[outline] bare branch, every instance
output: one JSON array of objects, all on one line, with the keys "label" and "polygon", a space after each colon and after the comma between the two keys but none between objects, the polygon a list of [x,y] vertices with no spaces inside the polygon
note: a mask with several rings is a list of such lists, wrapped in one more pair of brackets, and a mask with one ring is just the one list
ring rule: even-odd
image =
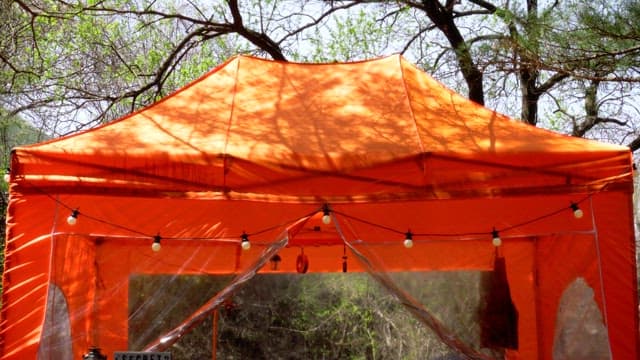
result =
[{"label": "bare branch", "polygon": [[468,96],[471,100],[483,105],[484,103],[483,75],[479,70],[475,64],[469,48],[458,28],[455,23],[452,13],[450,12],[437,1],[423,1],[421,8],[435,25],[445,36],[448,40],[451,46],[455,51],[459,66],[467,84],[469,93]]},{"label": "bare branch", "polygon": [[454,18],[461,18],[469,16],[478,15],[489,15],[494,13],[493,11],[483,10],[470,10],[468,11],[454,11],[453,14]]},{"label": "bare branch", "polygon": [[635,152],[635,151],[640,149],[640,136],[637,137],[627,145],[631,150],[631,151]]},{"label": "bare branch", "polygon": [[237,0],[229,0],[228,2],[233,18],[233,29],[239,34],[244,37],[253,44],[267,52],[275,60],[287,61],[281,49],[278,44],[265,34],[254,31],[245,27],[242,21],[242,17],[239,9]]},{"label": "bare branch", "polygon": [[318,17],[313,19],[313,21],[307,24],[300,27],[294,31],[287,34],[278,41],[277,44],[281,44],[287,39],[295,36],[302,32],[319,24],[328,17],[337,11],[347,9],[360,4],[363,1],[356,1],[337,7],[332,5],[331,9],[326,12],[322,14]]},{"label": "bare branch", "polygon": [[401,49],[401,54],[404,54],[409,48],[414,41],[420,37],[426,32],[431,30],[435,28],[435,25],[422,29],[410,38],[406,43],[402,50]]},{"label": "bare branch", "polygon": [[477,42],[485,41],[498,40],[506,40],[510,39],[507,36],[495,34],[496,35],[482,35],[472,38],[468,40],[467,41],[468,44],[473,44]]},{"label": "bare branch", "polygon": [[491,12],[492,13],[496,11],[497,10],[496,6],[492,4],[487,1],[481,0],[468,0],[468,1],[477,5]]},{"label": "bare branch", "polygon": [[568,78],[569,78],[569,74],[564,72],[558,72],[553,75],[548,79],[544,82],[542,84],[538,85],[536,89],[538,93],[542,94],[547,92],[551,90],[551,89],[562,81]]}]

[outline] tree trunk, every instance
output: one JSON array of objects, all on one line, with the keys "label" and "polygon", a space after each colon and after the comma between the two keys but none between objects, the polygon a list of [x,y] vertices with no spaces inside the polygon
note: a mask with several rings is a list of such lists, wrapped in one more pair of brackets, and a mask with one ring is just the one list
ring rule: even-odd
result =
[{"label": "tree trunk", "polygon": [[538,102],[541,94],[535,85],[539,75],[538,71],[529,68],[525,66],[521,66],[519,72],[520,86],[522,98],[521,102],[521,119],[530,124],[536,126],[538,118]]},{"label": "tree trunk", "polygon": [[439,3],[441,2],[434,0],[422,0],[422,8],[433,23],[445,36],[454,50],[456,55],[459,66],[468,88],[468,98],[473,101],[483,106],[484,104],[483,73],[479,70],[474,62],[469,48],[462,36],[454,21],[453,10],[452,6],[446,8]]}]

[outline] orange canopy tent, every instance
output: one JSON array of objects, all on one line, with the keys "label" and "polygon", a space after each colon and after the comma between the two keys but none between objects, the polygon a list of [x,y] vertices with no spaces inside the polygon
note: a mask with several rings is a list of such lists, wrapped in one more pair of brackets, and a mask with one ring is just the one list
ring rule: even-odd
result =
[{"label": "orange canopy tent", "polygon": [[[112,359],[114,351],[127,350],[127,284],[132,274],[237,274],[233,284],[218,293],[200,312],[210,310],[255,273],[272,271],[263,265],[276,253],[283,260],[279,271],[340,272],[349,254],[349,271],[383,272],[445,270],[492,270],[497,252],[504,259],[512,301],[518,314],[518,344],[505,351],[508,358],[550,359],[554,351],[560,298],[569,285],[580,278],[592,289],[608,339],[607,353],[615,359],[634,359],[640,356],[632,202],[632,159],[628,148],[560,135],[523,124],[473,103],[452,92],[398,56],[354,63],[296,64],[237,56],[165,99],[114,122],[89,131],[35,145],[16,148],[12,153],[0,349],[2,359],[51,358],[81,358],[90,346],[97,346]],[[181,332],[177,329],[147,347],[157,351],[165,340]],[[499,236],[502,244],[495,248],[491,238]],[[155,253],[150,246],[155,242],[162,249]],[[299,262],[302,247],[306,258]]]}]

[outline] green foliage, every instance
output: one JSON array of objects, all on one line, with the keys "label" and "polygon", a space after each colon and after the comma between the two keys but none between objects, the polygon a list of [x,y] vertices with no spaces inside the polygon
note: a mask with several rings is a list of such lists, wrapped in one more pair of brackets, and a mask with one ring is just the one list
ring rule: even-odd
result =
[{"label": "green foliage", "polygon": [[[145,346],[155,340],[159,335],[172,329],[177,326],[190,314],[196,310],[219,291],[230,281],[230,276],[189,276],[167,275],[151,276],[137,275],[130,278],[129,307],[129,350],[143,350]],[[194,335],[184,337],[178,346],[178,350],[185,346],[189,348],[188,358],[197,358],[208,353],[210,359],[211,336],[205,337],[198,336],[204,333],[208,333],[212,326],[212,320],[199,325]],[[189,346],[195,342],[197,346]]]},{"label": "green foliage", "polygon": [[[437,338],[398,303],[393,295],[385,293],[366,273],[354,274],[272,274],[258,275],[218,309],[217,345],[217,359],[263,358],[312,359],[422,359],[445,355],[450,351]],[[218,276],[140,276],[131,277],[129,295],[129,345],[131,350],[137,350],[177,325],[223,287],[231,278]],[[482,305],[483,294],[481,286],[483,273],[465,272],[441,273],[402,273],[394,275],[395,282],[425,304],[440,320],[463,340],[478,347],[479,339],[478,310]],[[214,317],[199,325],[170,349],[175,359],[212,358]]]},{"label": "green foliage", "polygon": [[[168,13],[166,19],[143,13],[149,4],[118,0],[63,3],[55,1],[44,1],[31,13],[15,5],[6,5],[11,24],[6,29],[11,36],[0,40],[0,45],[10,53],[11,66],[4,66],[0,61],[0,80],[11,85],[7,95],[15,96],[21,93],[30,104],[37,97],[34,109],[59,116],[59,107],[82,112],[81,118],[97,117],[101,122],[108,121],[157,100],[198,77],[217,64],[231,56],[244,51],[246,44],[235,40],[231,35],[224,42],[214,36],[213,41],[204,41],[203,36],[195,36],[192,41],[182,43],[185,33],[195,31],[195,27],[173,16],[186,8],[169,3],[158,6],[157,11]],[[70,131],[64,125],[71,118],[59,122],[63,128],[54,128],[54,133]],[[76,129],[92,124],[77,124]],[[212,17],[225,15],[213,12]],[[220,11],[220,5],[211,7]]]},{"label": "green foliage", "polygon": [[298,53],[294,54],[296,61],[315,62],[343,62],[375,57],[385,53],[388,46],[385,40],[392,31],[390,24],[382,24],[377,20],[378,12],[371,9],[367,10],[361,9],[340,17],[336,17],[335,22],[326,28],[315,28],[314,35],[308,40],[312,46],[309,53]]},{"label": "green foliage", "polygon": [[44,140],[46,136],[36,129],[31,126],[23,120],[16,116],[9,116],[0,109],[0,141],[2,145],[1,152],[2,165],[6,168],[9,166],[9,158],[11,149],[19,145],[29,144]]}]

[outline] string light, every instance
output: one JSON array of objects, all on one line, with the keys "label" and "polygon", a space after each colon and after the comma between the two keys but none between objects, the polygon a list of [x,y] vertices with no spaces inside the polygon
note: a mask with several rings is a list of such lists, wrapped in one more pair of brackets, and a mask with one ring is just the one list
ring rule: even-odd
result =
[{"label": "string light", "polygon": [[82,359],[85,360],[107,360],[107,356],[101,353],[100,349],[96,347],[89,347],[89,352],[83,355]]},{"label": "string light", "polygon": [[249,250],[251,246],[250,241],[249,243],[248,233],[247,235],[244,231],[243,234],[241,236],[241,248],[244,250]]},{"label": "string light", "polygon": [[78,209],[74,209],[70,215],[68,216],[66,220],[69,225],[75,225],[77,222],[78,215],[80,214]]},{"label": "string light", "polygon": [[[566,211],[566,206],[550,213],[546,213],[528,220],[513,225],[502,230],[511,230],[525,226],[556,215]],[[473,236],[486,236],[486,232],[464,232],[460,233],[420,233],[419,235],[425,237],[450,237]],[[402,231],[377,223],[340,212],[339,214],[345,218],[354,220],[382,229],[402,234]],[[150,235],[129,227],[84,214],[89,219],[95,221],[144,236],[151,237]],[[571,202],[570,208],[578,219],[584,216],[584,212],[579,208],[578,203],[590,198],[594,195],[589,193],[584,199],[577,202]],[[331,219],[331,213],[337,212],[330,208],[328,204],[324,204],[322,208],[323,214],[323,223],[330,223]],[[47,192],[32,184],[28,184],[55,202],[65,207],[70,209],[70,206],[59,200]],[[68,225],[76,225],[80,212],[76,207],[67,219]],[[492,242],[494,246],[501,246],[502,241],[495,227],[491,233],[492,237]],[[413,247],[413,233],[409,232],[405,233],[404,246],[408,248]],[[242,249],[247,250],[251,247],[247,234],[243,232],[241,245]],[[301,219],[312,216],[318,211],[314,211],[286,223],[289,224]],[[254,232],[254,234],[262,233],[283,225],[283,223],[271,227]],[[193,238],[175,238],[178,239],[195,239]],[[209,237],[196,239],[211,239]]]},{"label": "string light", "polygon": [[572,210],[575,218],[578,219],[582,218],[584,216],[584,212],[580,209],[577,203],[572,202],[570,206],[570,207]]},{"label": "string light", "polygon": [[502,245],[502,241],[499,235],[499,232],[494,228],[493,227],[492,234],[492,242],[493,246],[498,247]]},{"label": "string light", "polygon": [[324,204],[322,209],[323,213],[322,222],[326,225],[330,224],[331,220],[331,214],[330,216],[331,211],[328,205],[329,204]]},{"label": "string light", "polygon": [[152,242],[151,249],[155,252],[159,252],[161,249],[161,236],[158,234],[154,236],[153,244]]},{"label": "string light", "polygon": [[11,179],[10,175],[11,171],[10,168],[7,168],[3,177],[4,181],[7,183],[9,183]]},{"label": "string light", "polygon": [[413,244],[413,235],[411,231],[407,231],[405,234],[404,246],[407,248],[412,248]]}]

